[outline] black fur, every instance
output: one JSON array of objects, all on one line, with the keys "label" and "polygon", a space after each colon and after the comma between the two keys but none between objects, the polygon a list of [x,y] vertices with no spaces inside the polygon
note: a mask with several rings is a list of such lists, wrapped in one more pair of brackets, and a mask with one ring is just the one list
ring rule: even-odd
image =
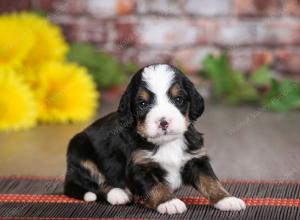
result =
[{"label": "black fur", "polygon": [[[132,162],[132,152],[139,149],[145,149],[155,151],[159,146],[150,143],[136,132],[136,125],[138,120],[143,120],[148,111],[141,111],[138,106],[138,97],[136,96],[139,88],[143,86],[142,77],[143,68],[135,74],[122,97],[117,112],[114,112],[98,120],[83,131],[78,134],[70,140],[67,156],[67,171],[65,181],[65,193],[70,196],[75,198],[82,199],[84,194],[89,191],[96,193],[99,199],[106,199],[105,194],[100,190],[96,180],[91,177],[88,171],[81,166],[80,161],[85,160],[90,160],[94,162],[100,173],[105,176],[105,185],[112,187],[124,188],[129,188],[134,195],[140,197],[145,197],[157,182],[165,182],[166,171],[157,163],[153,162],[146,165],[137,165]],[[194,121],[201,115],[204,110],[204,103],[203,99],[194,87],[191,81],[175,67],[170,66],[176,75],[174,82],[179,83],[184,89],[184,105],[181,110],[182,113],[187,112],[191,122]],[[194,177],[199,173],[204,172],[214,177],[214,173],[208,164],[208,159],[204,158],[200,160],[193,159],[185,165],[182,175],[184,182],[192,185],[196,184]],[[201,148],[203,143],[202,135],[191,124],[185,134],[188,151],[192,151]]]},{"label": "black fur", "polygon": [[[131,109],[135,117],[135,121],[145,122],[144,121],[145,119],[147,114],[150,110],[152,106],[155,102],[155,98],[153,93],[149,90],[144,82],[141,82],[140,87],[141,89],[145,90],[149,94],[150,98],[146,103],[141,97],[137,96],[136,96]],[[142,106],[141,104],[145,102],[146,106]]]},{"label": "black fur", "polygon": [[132,111],[133,99],[133,94],[135,94],[137,92],[138,88],[136,85],[141,81],[141,70],[136,73],[127,87],[126,91],[125,91],[120,100],[119,106],[117,111],[119,116],[118,120],[123,127],[128,127],[133,125],[134,120],[134,116]]},{"label": "black fur", "polygon": [[195,121],[196,120],[201,116],[204,111],[204,100],[202,96],[198,93],[193,84],[184,74],[180,74],[181,72],[180,70],[175,67],[171,66],[172,70],[176,73],[175,81],[180,82],[180,83],[188,94],[187,96],[190,104],[189,113],[189,117],[191,121]]},{"label": "black fur", "polygon": [[188,144],[187,143],[188,149],[188,151],[194,151],[200,148],[199,147],[199,146],[203,146],[203,138],[202,133],[198,132],[195,128],[193,124],[191,124],[188,128],[187,133],[186,131],[184,135],[186,140]]},{"label": "black fur", "polygon": [[200,178],[198,177],[203,175],[212,177],[213,179],[218,180],[217,176],[215,175],[213,170],[209,162],[209,158],[206,156],[203,157],[198,159],[196,158],[195,158],[191,160],[185,165],[183,171],[182,169],[182,174],[183,180],[185,184],[191,185],[196,188],[199,183]]}]

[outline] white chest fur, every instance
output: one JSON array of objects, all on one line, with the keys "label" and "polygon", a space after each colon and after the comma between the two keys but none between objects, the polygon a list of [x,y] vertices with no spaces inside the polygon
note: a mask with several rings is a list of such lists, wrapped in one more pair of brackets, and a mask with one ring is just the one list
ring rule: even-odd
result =
[{"label": "white chest fur", "polygon": [[182,139],[180,138],[166,144],[164,144],[160,146],[155,154],[151,156],[152,159],[160,164],[167,172],[167,176],[166,178],[172,190],[175,190],[181,186],[182,182],[181,174],[181,170],[186,162],[192,158],[192,155],[189,154],[185,152],[186,148],[186,145],[183,138]]}]

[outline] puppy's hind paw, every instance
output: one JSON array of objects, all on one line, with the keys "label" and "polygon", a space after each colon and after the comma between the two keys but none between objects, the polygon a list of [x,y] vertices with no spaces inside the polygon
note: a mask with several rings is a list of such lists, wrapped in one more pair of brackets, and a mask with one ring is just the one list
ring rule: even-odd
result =
[{"label": "puppy's hind paw", "polygon": [[161,204],[157,207],[157,211],[162,214],[166,213],[169,214],[174,214],[186,212],[187,208],[185,204],[185,203],[178,199],[174,199],[170,200]]},{"label": "puppy's hind paw", "polygon": [[215,204],[214,203],[214,207],[222,211],[238,211],[242,210],[246,208],[246,205],[244,201],[238,198],[234,197],[226,197],[222,199]]}]

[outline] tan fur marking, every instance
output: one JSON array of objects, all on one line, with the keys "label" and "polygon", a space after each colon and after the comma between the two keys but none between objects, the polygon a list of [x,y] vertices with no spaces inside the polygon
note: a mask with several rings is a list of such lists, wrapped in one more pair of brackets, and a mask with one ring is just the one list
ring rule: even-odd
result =
[{"label": "tan fur marking", "polygon": [[215,203],[224,198],[225,197],[229,196],[229,194],[224,188],[219,181],[212,178],[212,177],[201,175],[199,180],[198,189],[203,195],[204,197],[208,198],[211,202]]},{"label": "tan fur marking", "polygon": [[146,133],[146,128],[145,123],[141,123],[139,120],[137,123],[137,131],[143,136],[147,135],[146,134],[145,131]]},{"label": "tan fur marking", "polygon": [[[154,179],[157,183],[151,190],[144,198],[136,197],[133,199],[137,202],[144,204],[148,207],[151,208],[155,208],[160,204],[169,200],[173,198],[171,191],[168,186],[160,182],[159,181],[156,177],[153,177]],[[147,150],[137,150],[132,153],[132,159],[133,163],[140,165],[145,166],[149,165],[150,163],[154,163],[152,159],[148,157],[149,153]]]},{"label": "tan fur marking", "polygon": [[105,178],[102,173],[101,174],[97,167],[95,163],[90,160],[82,160],[81,162],[81,166],[88,170],[89,171],[91,176],[96,180],[99,185],[103,183],[105,180]]},{"label": "tan fur marking", "polygon": [[149,152],[145,150],[137,150],[132,153],[132,159],[133,163],[138,164],[147,164],[153,162],[148,156]]},{"label": "tan fur marking", "polygon": [[204,147],[202,147],[200,148],[190,152],[191,154],[197,156],[197,158],[204,157],[202,156],[207,156],[207,149]]},{"label": "tan fur marking", "polygon": [[162,183],[158,183],[157,185],[153,187],[146,199],[145,198],[144,203],[147,207],[151,208],[155,208],[160,204],[172,199],[174,197],[171,192],[168,186],[167,186]]},{"label": "tan fur marking", "polygon": [[179,84],[175,84],[171,87],[170,92],[171,96],[173,97],[177,97],[179,94],[180,96],[181,88]]},{"label": "tan fur marking", "polygon": [[99,189],[100,194],[101,192],[106,198],[107,193],[112,189],[114,188],[110,186],[105,183],[103,183]]},{"label": "tan fur marking", "polygon": [[[146,89],[140,88],[138,91],[138,92],[137,96],[144,101],[148,102],[150,100],[150,96],[148,92],[149,91],[144,90]],[[138,121],[137,128],[138,132],[143,136],[145,136],[145,132],[146,128],[145,129],[145,124]]]},{"label": "tan fur marking", "polygon": [[107,184],[105,181],[106,180],[104,175],[100,172],[95,163],[90,160],[82,160],[80,163],[82,167],[83,167],[88,170],[91,176],[99,185],[98,194],[99,194],[105,198],[106,198],[107,194],[113,187]]},{"label": "tan fur marking", "polygon": [[138,92],[137,96],[141,98],[145,101],[149,101],[150,99],[150,97],[149,93],[145,90],[146,89],[140,88]]}]

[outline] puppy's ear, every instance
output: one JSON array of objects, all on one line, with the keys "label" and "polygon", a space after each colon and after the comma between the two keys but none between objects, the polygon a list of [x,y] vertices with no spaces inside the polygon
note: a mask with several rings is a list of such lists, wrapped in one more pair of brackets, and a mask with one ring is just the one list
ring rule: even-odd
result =
[{"label": "puppy's ear", "polygon": [[130,85],[129,85],[124,93],[121,98],[120,101],[117,112],[118,112],[119,116],[119,121],[122,126],[127,127],[132,125],[133,121],[133,117],[131,107],[131,97],[132,95],[130,89]]},{"label": "puppy's ear", "polygon": [[132,109],[132,102],[137,89],[137,84],[140,82],[141,78],[141,71],[143,70],[140,70],[134,75],[126,89],[120,100],[119,106],[117,111],[119,115],[119,120],[120,124],[124,127],[128,127],[133,125],[134,121],[134,117]]},{"label": "puppy's ear", "polygon": [[201,116],[204,110],[204,100],[203,98],[198,92],[195,88],[192,82],[186,77],[184,77],[184,86],[186,90],[188,93],[190,100],[189,115],[189,119],[192,121],[198,120],[196,119]]}]

